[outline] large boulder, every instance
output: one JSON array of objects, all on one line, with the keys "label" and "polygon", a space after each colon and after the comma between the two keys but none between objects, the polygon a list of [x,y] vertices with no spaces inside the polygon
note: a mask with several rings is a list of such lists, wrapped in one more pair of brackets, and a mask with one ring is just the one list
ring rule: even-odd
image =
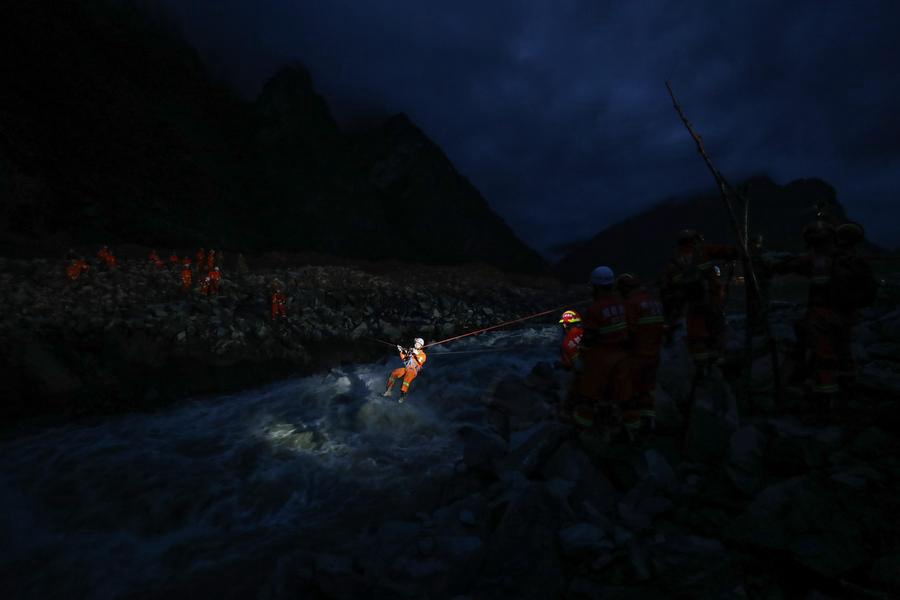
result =
[{"label": "large boulder", "polygon": [[544,395],[527,385],[526,381],[514,375],[505,375],[495,385],[488,399],[489,407],[499,411],[508,416],[511,431],[519,431],[527,428],[551,415],[551,409],[546,400]]},{"label": "large boulder", "polygon": [[519,598],[547,598],[560,596],[565,586],[562,563],[560,559],[557,534],[561,525],[562,508],[550,492],[540,483],[520,481],[513,485],[495,502],[494,509],[500,515],[497,526],[489,540],[486,557],[481,575],[500,593],[499,598],[514,594]]},{"label": "large boulder", "polygon": [[620,494],[597,466],[596,467],[578,445],[571,441],[564,441],[544,464],[541,470],[542,475],[548,479],[556,478],[572,482],[574,486],[568,498],[571,506],[576,510],[584,510],[585,504],[595,510],[608,512],[614,509]]},{"label": "large boulder", "polygon": [[765,475],[765,466],[764,461],[767,439],[765,435],[759,428],[752,426],[747,426],[740,429],[733,434],[730,441],[729,461],[726,467],[726,472],[737,489],[744,493],[751,494],[757,491],[763,482]]}]

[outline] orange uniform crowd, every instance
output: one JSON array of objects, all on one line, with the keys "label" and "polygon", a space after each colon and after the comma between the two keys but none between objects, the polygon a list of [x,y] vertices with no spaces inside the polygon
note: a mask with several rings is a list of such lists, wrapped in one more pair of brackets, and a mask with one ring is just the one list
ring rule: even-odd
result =
[{"label": "orange uniform crowd", "polygon": [[[171,272],[177,272],[181,291],[188,294],[194,289],[202,295],[214,296],[219,293],[222,280],[221,267],[216,263],[220,259],[214,250],[201,248],[196,252],[193,264],[189,257],[180,258],[174,249],[167,259]],[[288,299],[284,292],[284,285],[277,279],[273,281],[270,299],[272,320],[286,319]],[[64,269],[65,278],[74,283],[92,268],[83,256],[76,256],[74,251],[70,249],[68,261]],[[118,267],[118,260],[109,247],[104,245],[96,252],[97,264],[110,272]],[[147,253],[147,261],[154,269],[162,270],[167,266],[154,248]]]}]

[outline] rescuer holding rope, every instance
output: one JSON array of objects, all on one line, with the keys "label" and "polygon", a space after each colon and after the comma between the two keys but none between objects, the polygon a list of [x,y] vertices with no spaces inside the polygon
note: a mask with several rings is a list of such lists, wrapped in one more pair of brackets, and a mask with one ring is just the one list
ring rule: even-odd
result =
[{"label": "rescuer holding rope", "polygon": [[423,349],[425,343],[422,338],[415,338],[413,348],[404,348],[398,345],[397,347],[400,357],[404,362],[404,367],[393,370],[389,376],[383,396],[388,397],[392,396],[392,389],[397,379],[403,379],[399,398],[399,402],[403,403],[406,397],[410,385],[426,361],[426,355]]},{"label": "rescuer holding rope", "polygon": [[604,434],[612,432],[616,426],[614,415],[616,410],[629,401],[631,394],[631,382],[628,369],[628,333],[625,308],[621,299],[614,291],[615,277],[611,268],[601,265],[592,272],[589,281],[593,291],[593,301],[584,318],[584,333],[580,346],[580,356],[585,369],[576,376],[570,395],[569,402],[573,407],[571,418],[579,428],[588,429],[596,425],[605,427]]},{"label": "rescuer holding rope", "polygon": [[560,364],[564,370],[570,370],[574,369],[575,361],[578,357],[579,345],[583,335],[583,329],[581,319],[577,312],[570,310],[566,310],[562,315],[559,324],[563,328],[564,334],[560,349]]}]

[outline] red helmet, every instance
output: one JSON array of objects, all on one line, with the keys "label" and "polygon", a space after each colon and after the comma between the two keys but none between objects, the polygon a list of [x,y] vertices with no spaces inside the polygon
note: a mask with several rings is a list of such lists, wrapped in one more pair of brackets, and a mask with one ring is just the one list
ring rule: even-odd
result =
[{"label": "red helmet", "polygon": [[576,324],[581,322],[580,316],[574,311],[570,310],[566,310],[562,315],[560,321],[559,319],[559,324],[566,325]]}]

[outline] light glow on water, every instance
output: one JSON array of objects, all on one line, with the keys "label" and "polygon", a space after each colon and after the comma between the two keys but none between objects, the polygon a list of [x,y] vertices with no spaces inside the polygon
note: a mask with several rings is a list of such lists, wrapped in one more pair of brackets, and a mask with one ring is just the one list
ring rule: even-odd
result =
[{"label": "light glow on water", "polygon": [[[116,598],[131,588],[184,576],[200,568],[254,553],[288,535],[298,538],[354,514],[377,516],[382,499],[410,494],[427,479],[453,470],[462,450],[456,431],[464,424],[482,425],[483,395],[498,378],[510,373],[526,375],[538,360],[555,361],[560,332],[553,326],[487,333],[430,349],[425,368],[412,384],[407,402],[397,403],[398,385],[392,398],[381,397],[389,372],[401,363],[390,349],[382,362],[339,367],[329,372],[280,382],[253,391],[186,403],[161,413],[125,415],[93,424],[75,424],[11,440],[0,445],[0,572],[16,583],[12,590],[35,597],[52,597],[61,588],[72,590],[72,597]],[[41,564],[34,572],[14,568],[16,564]],[[449,354],[480,349],[507,349],[502,352]]]}]

